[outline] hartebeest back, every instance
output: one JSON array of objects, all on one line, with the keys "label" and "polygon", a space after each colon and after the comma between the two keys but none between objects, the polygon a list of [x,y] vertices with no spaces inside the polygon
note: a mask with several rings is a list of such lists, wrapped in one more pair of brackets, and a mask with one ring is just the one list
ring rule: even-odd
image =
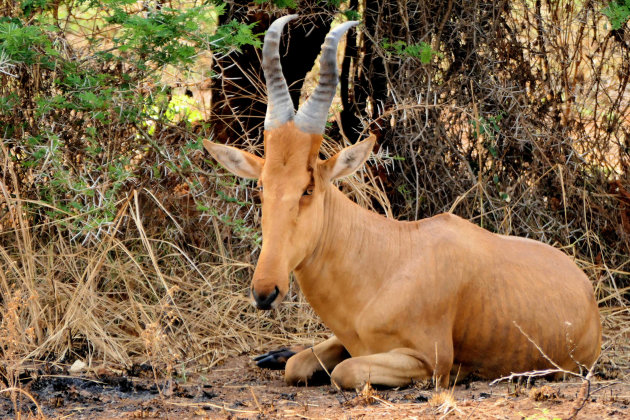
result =
[{"label": "hartebeest back", "polygon": [[361,208],[341,193],[331,181],[353,173],[365,162],[375,144],[372,137],[344,149],[326,161],[317,159],[327,115],[338,82],[336,52],[339,39],[355,22],[342,23],[327,36],[321,56],[319,86],[295,114],[281,68],[278,49],[281,30],[295,15],[277,19],[266,33],[263,51],[263,67],[267,84],[269,101],[264,134],[265,159],[237,149],[207,141],[203,142],[208,151],[229,170],[239,176],[260,179],[263,245],[250,289],[255,307],[269,310],[287,294],[290,272],[294,272],[303,294],[335,336],[288,359],[285,378],[290,384],[306,383],[323,364],[332,374],[333,381],[344,388],[357,388],[366,382],[399,387],[415,379],[434,378],[443,386],[454,373],[461,378],[471,373],[490,378],[515,372],[550,368],[547,357],[566,370],[579,370],[592,365],[600,354],[601,324],[591,284],[583,272],[562,252],[538,241],[494,234],[449,213],[416,222],[398,222]]}]

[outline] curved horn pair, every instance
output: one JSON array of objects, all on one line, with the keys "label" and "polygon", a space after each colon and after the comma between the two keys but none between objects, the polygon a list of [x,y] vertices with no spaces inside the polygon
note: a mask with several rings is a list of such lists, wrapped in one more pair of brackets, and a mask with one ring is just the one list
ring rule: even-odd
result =
[{"label": "curved horn pair", "polygon": [[298,15],[289,15],[278,19],[272,23],[265,37],[263,49],[263,69],[267,83],[268,93],[268,106],[265,121],[265,130],[276,128],[295,118],[295,122],[299,129],[305,132],[313,134],[322,134],[324,131],[329,109],[336,92],[336,87],[338,82],[337,61],[336,56],[339,40],[348,29],[358,24],[358,21],[351,21],[341,24],[328,34],[322,48],[320,63],[320,80],[313,93],[298,111],[294,118],[293,106],[285,79],[280,65],[279,46],[280,36],[283,28],[289,21],[295,19]]}]

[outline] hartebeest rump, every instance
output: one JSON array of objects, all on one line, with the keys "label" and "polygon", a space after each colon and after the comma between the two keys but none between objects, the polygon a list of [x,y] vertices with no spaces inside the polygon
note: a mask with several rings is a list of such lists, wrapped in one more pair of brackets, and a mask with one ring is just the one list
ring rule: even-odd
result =
[{"label": "hartebeest rump", "polygon": [[401,387],[416,379],[435,378],[441,386],[448,384],[450,375],[461,379],[471,372],[486,378],[551,367],[542,352],[563,369],[574,371],[591,366],[600,354],[601,324],[593,290],[587,276],[562,252],[538,241],[494,234],[450,213],[414,222],[399,222],[359,207],[335,187],[331,181],[355,172],[370,155],[375,140],[373,136],[346,148],[327,160],[317,159],[328,112],[337,86],[336,52],[339,39],[355,22],[345,22],[330,32],[322,48],[320,82],[311,96],[295,114],[281,68],[278,47],[283,26],[296,15],[276,19],[267,32],[263,49],[263,66],[269,98],[264,135],[264,159],[235,148],[204,141],[205,147],[215,159],[237,176],[260,179],[263,245],[250,288],[255,307],[268,310],[282,300],[289,288],[289,274],[293,271],[303,294],[335,336],[292,357],[286,362],[286,379],[289,384],[306,383],[324,365],[332,374],[332,381],[344,388],[357,388],[367,383]]}]

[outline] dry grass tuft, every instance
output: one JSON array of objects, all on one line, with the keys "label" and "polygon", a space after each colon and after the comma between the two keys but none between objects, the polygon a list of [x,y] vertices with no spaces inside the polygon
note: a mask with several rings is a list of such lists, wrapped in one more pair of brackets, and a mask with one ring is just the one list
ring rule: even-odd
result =
[{"label": "dry grass tuft", "polygon": [[452,412],[456,412],[461,414],[461,410],[458,408],[456,399],[455,399],[453,390],[443,390],[433,393],[428,402],[429,406],[433,408],[438,414],[446,415]]},{"label": "dry grass tuft", "polygon": [[363,388],[357,391],[356,396],[344,402],[343,406],[353,407],[363,405],[371,405],[383,400],[381,400],[377,392],[368,381],[363,387]]},{"label": "dry grass tuft", "polygon": [[545,385],[538,388],[537,387],[531,388],[528,395],[531,400],[538,401],[544,401],[557,399],[561,398],[557,390],[548,385]]}]

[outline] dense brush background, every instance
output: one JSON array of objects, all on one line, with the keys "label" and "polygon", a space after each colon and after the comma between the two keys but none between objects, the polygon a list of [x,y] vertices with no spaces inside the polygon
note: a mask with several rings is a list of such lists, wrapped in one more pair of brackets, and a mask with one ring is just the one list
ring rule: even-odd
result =
[{"label": "dense brush background", "polygon": [[349,34],[345,50],[340,48],[341,84],[322,154],[326,156],[372,131],[378,134],[380,148],[365,170],[339,184],[354,200],[390,217],[411,220],[450,210],[492,231],[530,237],[563,249],[584,269],[593,283],[605,328],[604,350],[598,371],[606,377],[628,374],[630,271],[630,3],[626,0],[585,1],[517,0],[509,1],[279,0],[242,1],[0,0],[0,380],[11,386],[25,369],[40,364],[70,364],[80,358],[90,365],[150,363],[165,374],[207,368],[232,354],[258,352],[283,343],[313,343],[326,336],[326,330],[295,287],[278,311],[259,313],[248,304],[247,289],[260,246],[259,209],[252,182],[233,178],[202,151],[201,140],[208,137],[262,154],[261,138],[266,99],[259,58],[262,36],[272,19],[294,10],[302,15],[285,36],[283,65],[295,102],[312,90],[318,71],[309,74],[329,26],[347,18],[363,20],[363,26]]}]

